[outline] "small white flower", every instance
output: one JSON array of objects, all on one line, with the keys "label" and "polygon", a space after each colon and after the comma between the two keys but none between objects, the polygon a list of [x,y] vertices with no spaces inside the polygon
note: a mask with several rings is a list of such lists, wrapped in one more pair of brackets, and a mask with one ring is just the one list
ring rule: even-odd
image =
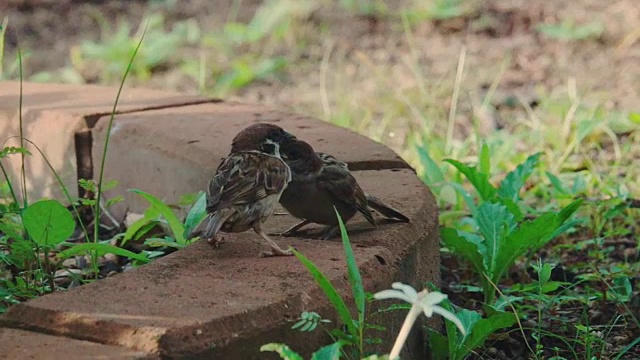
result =
[{"label": "small white flower", "polygon": [[438,305],[441,302],[447,299],[447,295],[437,292],[430,292],[425,289],[419,292],[410,286],[395,281],[392,285],[393,290],[384,290],[374,294],[374,298],[378,300],[387,299],[401,299],[413,305],[407,315],[390,354],[389,359],[393,360],[398,357],[400,352],[413,325],[422,312],[428,317],[432,317],[434,313],[438,314],[451,321],[456,325],[463,335],[467,334],[460,320],[451,312]]}]

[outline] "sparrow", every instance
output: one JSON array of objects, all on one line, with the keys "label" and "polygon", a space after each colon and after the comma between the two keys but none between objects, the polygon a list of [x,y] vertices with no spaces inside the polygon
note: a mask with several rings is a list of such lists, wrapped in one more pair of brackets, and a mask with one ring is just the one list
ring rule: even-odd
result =
[{"label": "sparrow", "polygon": [[233,233],[242,232],[252,229],[267,242],[272,251],[262,251],[259,256],[288,256],[293,255],[291,251],[282,249],[262,230],[262,225],[273,212],[283,192],[292,178],[290,167],[281,159],[280,146],[297,138],[274,124],[256,123],[239,132],[233,139],[230,154],[221,161],[208,187],[206,210],[208,214],[196,231],[211,244],[216,246],[223,241],[219,237],[219,232]]},{"label": "sparrow", "polygon": [[293,216],[304,220],[279,235],[286,236],[293,236],[303,227],[311,223],[316,223],[330,226],[320,238],[327,239],[337,235],[339,229],[339,224],[335,213],[334,205],[345,224],[358,212],[362,214],[372,226],[377,226],[370,209],[372,209],[389,219],[395,219],[402,222],[410,222],[406,216],[377,198],[364,192],[348,168],[347,164],[326,153],[317,152],[307,143],[301,140],[295,140],[288,143],[282,147],[282,157],[289,166],[292,173],[292,180],[280,198],[280,204]]}]

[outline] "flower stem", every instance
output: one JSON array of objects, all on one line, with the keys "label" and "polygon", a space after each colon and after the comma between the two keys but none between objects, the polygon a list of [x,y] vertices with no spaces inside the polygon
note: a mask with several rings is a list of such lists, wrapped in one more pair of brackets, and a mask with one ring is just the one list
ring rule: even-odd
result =
[{"label": "flower stem", "polygon": [[389,358],[391,360],[399,359],[399,355],[401,351],[411,329],[416,320],[422,311],[422,310],[419,306],[413,305],[407,315],[404,321],[400,331],[392,349]]}]

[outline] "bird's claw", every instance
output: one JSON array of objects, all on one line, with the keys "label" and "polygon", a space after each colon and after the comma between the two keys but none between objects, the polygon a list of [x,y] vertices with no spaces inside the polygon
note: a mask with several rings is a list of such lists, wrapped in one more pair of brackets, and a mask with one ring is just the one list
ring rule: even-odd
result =
[{"label": "bird's claw", "polygon": [[217,235],[207,240],[208,243],[215,248],[219,248],[220,245],[226,242],[224,238],[225,237],[217,236]]},{"label": "bird's claw", "polygon": [[262,258],[270,257],[283,256],[292,256],[294,255],[292,250],[290,249],[286,250],[276,249],[275,248],[270,251],[264,251],[260,252],[259,257]]}]

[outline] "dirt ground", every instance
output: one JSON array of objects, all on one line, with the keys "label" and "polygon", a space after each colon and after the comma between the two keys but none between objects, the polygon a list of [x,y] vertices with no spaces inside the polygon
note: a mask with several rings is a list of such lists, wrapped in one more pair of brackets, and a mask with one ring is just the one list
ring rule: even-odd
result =
[{"label": "dirt ground", "polygon": [[[255,83],[237,94],[243,99],[288,107],[322,116],[319,87],[321,62],[328,44],[334,44],[329,62],[331,72],[347,78],[343,83],[364,97],[373,89],[371,71],[382,66],[390,66],[393,72],[387,80],[390,86],[401,88],[415,79],[415,72],[403,63],[407,59],[413,59],[428,84],[453,83],[457,63],[463,46],[467,48],[463,88],[470,92],[483,90],[501,74],[501,67],[506,66],[498,87],[500,91],[527,93],[540,86],[550,91],[565,91],[568,80],[574,77],[578,91],[606,107],[627,110],[637,110],[640,91],[640,4],[635,0],[562,2],[541,0],[485,1],[468,1],[472,10],[464,17],[446,21],[425,22],[415,28],[411,44],[397,19],[384,19],[375,22],[338,10],[333,6],[324,6],[314,12],[309,20],[311,24],[329,24],[329,30],[310,40],[315,41],[295,60],[296,68],[290,66],[285,77],[272,81]],[[27,75],[43,71],[50,71],[69,65],[70,47],[84,39],[98,39],[99,33],[95,12],[114,21],[122,16],[135,25],[154,8],[145,1],[9,0],[0,5],[0,14],[9,16],[12,31],[8,32],[7,47],[9,54],[13,52],[19,35],[24,48],[30,53],[27,64]],[[204,29],[222,26],[234,2],[230,0],[211,1],[182,1],[167,10],[168,26],[179,20],[195,17]],[[598,38],[579,41],[565,41],[546,38],[535,29],[539,24],[558,24],[568,19],[578,24],[601,23],[605,30]],[[170,81],[161,74],[145,86],[177,88],[183,91],[196,91],[195,83]],[[262,1],[246,0],[241,2],[238,20],[248,20]],[[394,9],[407,2],[387,1],[388,9]],[[327,82],[340,82],[328,75]],[[329,91],[329,102],[335,101]]]}]

